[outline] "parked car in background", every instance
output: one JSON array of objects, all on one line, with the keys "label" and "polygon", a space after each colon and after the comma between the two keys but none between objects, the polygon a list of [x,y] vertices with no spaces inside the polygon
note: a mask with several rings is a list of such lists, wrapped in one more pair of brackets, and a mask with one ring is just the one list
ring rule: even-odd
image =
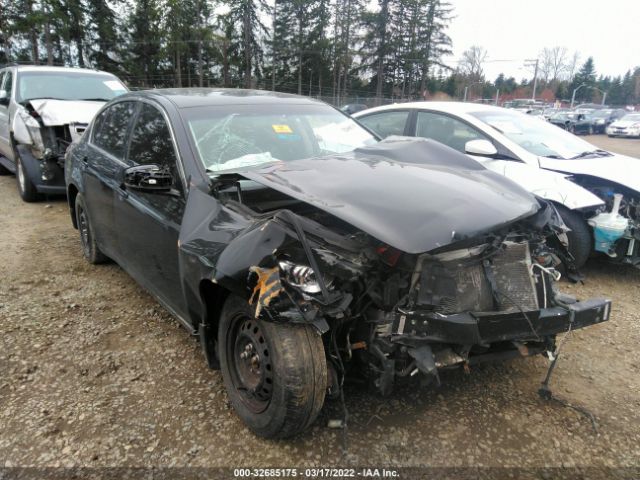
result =
[{"label": "parked car in background", "polygon": [[569,111],[570,110],[559,108],[552,107],[549,107],[545,108],[542,115],[544,119],[548,121],[551,116],[558,113],[565,112]]},{"label": "parked car in background", "polygon": [[296,434],[313,423],[327,396],[341,397],[346,370],[359,375],[385,395],[400,378],[417,375],[427,381],[439,381],[438,371],[488,360],[553,351],[556,334],[608,320],[611,304],[606,298],[578,301],[558,292],[555,284],[560,256],[567,255],[559,237],[565,231],[553,206],[462,154],[431,140],[405,139],[382,142],[348,116],[319,101],[298,96],[246,90],[178,89],[140,92],[125,95],[104,106],[80,142],[69,148],[65,170],[71,219],[79,231],[83,253],[91,264],[112,258],[161,301],[200,340],[210,367],[220,367],[231,404],[242,420],[261,437],[282,437]]},{"label": "parked car in background", "polygon": [[593,134],[595,130],[590,117],[584,113],[579,113],[568,111],[556,113],[550,116],[548,120],[551,124],[564,129],[571,133],[578,135],[580,134],[589,135]]},{"label": "parked car in background", "polygon": [[[486,167],[509,177],[530,191],[555,203],[569,229],[569,248],[578,266],[582,265],[593,251],[604,253],[614,262],[640,266],[640,160],[599,149],[579,138],[549,124],[516,111],[502,108],[455,102],[418,102],[374,108],[357,114],[355,118],[383,137],[387,131],[402,131],[404,135],[414,135],[437,140],[482,162]],[[563,179],[546,176],[552,172],[561,172]],[[386,125],[386,131],[379,129],[379,125]],[[617,195],[621,196],[620,202],[616,202]]]},{"label": "parked car in background", "polygon": [[640,113],[629,113],[613,122],[606,128],[606,132],[609,137],[640,137]]},{"label": "parked car in background", "polygon": [[16,173],[18,190],[23,200],[30,202],[38,199],[40,194],[65,193],[63,166],[65,153],[68,146],[80,137],[95,114],[106,102],[128,90],[113,74],[87,69],[41,66],[11,66],[0,70],[0,175]]},{"label": "parked car in background", "polygon": [[536,107],[528,110],[525,113],[531,116],[539,118],[543,120],[547,120],[546,119],[544,115],[545,111],[544,108],[540,108]]},{"label": "parked car in background", "polygon": [[340,110],[345,113],[349,115],[351,115],[357,112],[364,110],[368,108],[368,106],[364,104],[345,104]]},{"label": "parked car in background", "polygon": [[583,103],[585,104],[580,104],[575,107],[575,110],[587,110],[591,111],[595,110],[606,109],[610,108],[609,106],[600,104],[590,103]]},{"label": "parked car in background", "polygon": [[620,119],[628,113],[625,109],[600,109],[598,110],[594,110],[590,116],[593,127],[595,133],[605,133],[608,126],[616,120]]}]

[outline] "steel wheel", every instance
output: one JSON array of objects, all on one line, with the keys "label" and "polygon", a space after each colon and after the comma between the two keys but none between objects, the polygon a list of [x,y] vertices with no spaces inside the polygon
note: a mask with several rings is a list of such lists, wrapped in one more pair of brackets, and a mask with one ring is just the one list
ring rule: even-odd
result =
[{"label": "steel wheel", "polygon": [[85,258],[92,264],[99,264],[107,261],[109,259],[101,251],[96,242],[94,232],[82,194],[78,193],[75,199],[75,205],[74,209],[76,217],[76,224],[79,231],[82,251]]},{"label": "steel wheel", "polygon": [[16,149],[14,149],[14,154],[16,171],[17,185],[18,190],[21,197],[25,202],[35,202],[40,198],[36,188],[28,175],[28,172],[25,168],[22,160]]},{"label": "steel wheel", "polygon": [[225,353],[230,367],[231,380],[234,386],[240,393],[240,398],[249,410],[255,413],[261,413],[267,408],[271,400],[273,389],[273,372],[269,349],[258,321],[240,312],[234,319],[231,327],[228,332],[229,336],[226,343],[227,348]]},{"label": "steel wheel", "polygon": [[89,258],[91,255],[91,233],[89,227],[88,220],[84,208],[80,207],[78,209],[77,216],[78,228],[80,235],[81,244],[85,257]]},{"label": "steel wheel", "polygon": [[218,328],[218,352],[224,384],[232,406],[242,420],[257,434],[266,438],[282,438],[296,434],[308,427],[316,418],[324,402],[327,386],[327,363],[322,338],[312,325],[279,323],[254,319],[254,310],[244,298],[231,294],[224,303]]}]

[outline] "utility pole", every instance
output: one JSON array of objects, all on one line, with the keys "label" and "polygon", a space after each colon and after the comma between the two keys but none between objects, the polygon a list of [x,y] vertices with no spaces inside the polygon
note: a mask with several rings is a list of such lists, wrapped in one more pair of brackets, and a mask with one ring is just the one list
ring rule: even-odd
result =
[{"label": "utility pole", "polygon": [[272,86],[272,91],[275,91],[276,66],[276,44],[277,40],[276,35],[277,10],[278,0],[275,0],[274,4],[273,17],[273,31],[272,58],[272,76],[271,80]]},{"label": "utility pole", "polygon": [[532,100],[536,101],[535,100],[536,96],[537,84],[537,76],[538,72],[539,60],[538,58],[534,59],[528,59],[524,61],[529,63],[526,63],[525,64],[526,67],[530,67],[533,66],[534,68],[534,76],[533,83]]},{"label": "utility pole", "polygon": [[498,106],[499,102],[499,95],[500,89],[497,89],[496,93],[495,102],[495,106]]},{"label": "utility pole", "polygon": [[579,89],[587,85],[583,83],[573,90],[572,95],[570,108],[573,109],[576,94]]}]

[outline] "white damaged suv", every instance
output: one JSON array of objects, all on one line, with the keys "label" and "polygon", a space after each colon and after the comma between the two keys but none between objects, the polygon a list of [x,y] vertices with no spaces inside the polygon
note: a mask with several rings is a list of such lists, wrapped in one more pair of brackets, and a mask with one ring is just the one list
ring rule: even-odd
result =
[{"label": "white damaged suv", "polygon": [[514,110],[472,103],[452,102],[414,102],[382,106],[356,113],[353,117],[380,136],[399,135],[431,138],[473,158],[489,169],[508,177],[530,192],[554,203],[568,229],[568,247],[578,268],[584,264],[592,253],[597,252],[608,256],[611,261],[640,268],[640,160],[600,149],[568,132],[542,120]]},{"label": "white damaged suv", "polygon": [[24,201],[37,201],[41,194],[65,194],[65,188],[63,167],[65,153],[68,146],[80,137],[98,110],[108,101],[128,91],[124,84],[113,74],[89,69],[43,66],[10,66],[0,70],[0,175],[16,174],[19,193]]}]

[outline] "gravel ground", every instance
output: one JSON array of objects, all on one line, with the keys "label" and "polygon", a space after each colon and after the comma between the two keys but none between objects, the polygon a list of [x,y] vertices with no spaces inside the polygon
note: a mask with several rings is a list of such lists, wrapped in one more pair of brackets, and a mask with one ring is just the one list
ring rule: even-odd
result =
[{"label": "gravel ground", "polygon": [[[640,271],[593,261],[587,266],[585,285],[561,284],[564,290],[579,297],[606,296],[614,300],[611,322],[574,332],[566,344],[551,385],[557,395],[590,411],[598,421],[597,434],[586,416],[557,404],[540,400],[536,392],[549,364],[542,356],[475,368],[468,375],[461,371],[446,372],[441,388],[402,387],[388,399],[349,385],[345,396],[350,416],[347,453],[342,452],[341,431],[326,428],[327,420],[340,417],[340,404],[330,401],[309,432],[287,441],[267,441],[254,437],[232,412],[219,372],[207,369],[198,342],[116,265],[91,266],[82,259],[77,232],[71,226],[65,200],[59,199],[25,205],[16,194],[14,177],[0,177],[0,466],[67,467],[147,467],[180,466],[205,467],[379,466],[492,467],[557,467],[571,473],[573,467],[594,467],[613,477],[612,468],[640,467],[640,374],[635,350],[640,342]],[[593,143],[610,138],[591,137]]]}]

